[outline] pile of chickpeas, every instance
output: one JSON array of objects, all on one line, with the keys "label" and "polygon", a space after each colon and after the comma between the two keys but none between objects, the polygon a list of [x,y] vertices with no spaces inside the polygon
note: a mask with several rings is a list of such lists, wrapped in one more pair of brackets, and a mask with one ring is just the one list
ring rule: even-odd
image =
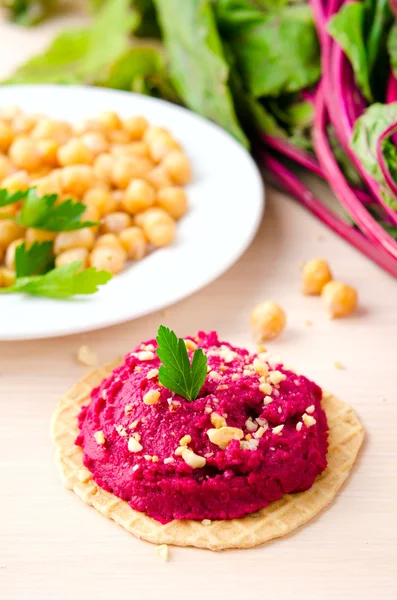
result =
[{"label": "pile of chickpeas", "polygon": [[12,285],[15,279],[15,248],[24,241],[28,246],[36,242],[53,240],[56,267],[78,260],[84,269],[92,266],[117,274],[123,270],[128,260],[140,260],[152,249],[165,247],[175,238],[176,222],[187,212],[188,204],[184,187],[191,179],[191,166],[180,145],[165,128],[151,125],[143,116],[134,116],[122,119],[116,112],[104,112],[76,127],[64,121],[58,121],[42,115],[24,114],[19,108],[0,109],[0,187],[12,192],[34,187],[39,195],[58,193],[58,202],[70,198],[83,202],[87,207],[81,219],[100,222],[100,226],[65,232],[56,233],[33,229],[26,229],[3,217],[17,215],[22,204],[14,204],[0,209],[0,286]]}]

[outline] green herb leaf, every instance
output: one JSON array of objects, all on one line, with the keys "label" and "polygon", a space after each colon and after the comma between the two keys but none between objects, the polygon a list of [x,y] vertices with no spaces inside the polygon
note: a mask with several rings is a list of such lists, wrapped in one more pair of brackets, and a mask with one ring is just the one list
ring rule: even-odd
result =
[{"label": "green herb leaf", "polygon": [[21,25],[28,26],[34,25],[44,19],[48,14],[51,8],[55,4],[55,0],[1,0],[0,6],[4,5],[9,12],[9,18],[17,23]]},{"label": "green herb leaf", "polygon": [[157,11],[165,45],[168,52],[172,80],[177,92],[187,106],[194,111],[214,121],[229,132],[247,148],[248,141],[238,122],[231,93],[228,85],[229,69],[224,54],[220,37],[217,30],[211,3],[209,0],[155,0]]},{"label": "green herb leaf", "polygon": [[27,277],[22,277],[16,280],[14,285],[6,288],[0,288],[0,293],[26,293],[31,295],[47,297],[57,299],[66,299],[75,295],[86,295],[95,293],[98,289],[98,286],[105,284],[112,278],[112,274],[105,270],[98,271],[93,267],[79,272],[81,264],[79,261],[58,267],[43,275]]},{"label": "green herb leaf", "polygon": [[236,59],[237,66],[243,78],[247,90],[256,98],[264,96],[277,96],[283,93],[295,92],[316,83],[320,75],[320,50],[310,7],[304,4],[285,6],[271,12],[260,10],[247,0],[218,0],[214,5],[216,18],[221,36],[231,47]]},{"label": "green herb leaf", "polygon": [[27,190],[23,191],[19,190],[15,192],[10,192],[6,189],[0,189],[0,207],[4,207],[18,202],[26,196]]},{"label": "green herb leaf", "polygon": [[330,34],[338,43],[342,48],[349,59],[354,71],[356,80],[364,95],[368,100],[372,100],[369,78],[369,68],[366,47],[366,42],[364,38],[365,10],[365,6],[363,2],[353,2],[344,5],[331,19],[328,26],[328,30]]},{"label": "green herb leaf", "polygon": [[160,46],[136,46],[130,49],[111,65],[108,75],[101,83],[103,86],[141,93],[146,95],[155,96],[175,102],[181,102],[169,78],[167,71],[166,59],[163,51]]},{"label": "green herb leaf", "polygon": [[130,9],[130,0],[108,0],[99,11],[92,25],[86,28],[65,30],[56,37],[48,48],[41,54],[29,60],[17,70],[7,83],[90,83],[95,82],[97,78],[103,77],[103,71],[127,50],[129,43],[129,34],[139,23],[139,16]]},{"label": "green herb leaf", "polygon": [[58,196],[55,194],[38,196],[35,189],[32,188],[25,192],[26,196],[19,215],[15,220],[20,225],[27,228],[31,227],[51,232],[70,231],[98,225],[98,222],[86,221],[80,221],[80,217],[87,208],[83,203],[68,199],[55,206]]},{"label": "green herb leaf", "polygon": [[52,250],[53,246],[53,242],[50,241],[46,242],[34,242],[27,250],[25,242],[17,247],[15,253],[15,269],[17,278],[27,277],[34,275],[39,275],[47,271],[51,266],[53,262],[53,255]]},{"label": "green herb leaf", "polygon": [[[377,142],[382,133],[390,126],[397,122],[397,102],[387,104],[375,103],[368,107],[363,114],[355,122],[351,147],[365,169],[372,177],[382,185],[382,194],[386,202],[397,211],[397,201],[391,194],[389,189],[385,181],[379,164],[377,158]],[[396,151],[391,140],[385,140],[383,143],[383,152],[392,174],[396,174],[396,168],[394,165],[396,158]]]},{"label": "green herb leaf", "polygon": [[195,400],[199,393],[207,375],[207,358],[201,349],[195,349],[191,366],[184,339],[178,338],[175,333],[165,326],[160,325],[156,339],[158,344],[157,354],[163,364],[159,370],[159,379],[160,383],[170,390],[185,398],[189,401]]}]

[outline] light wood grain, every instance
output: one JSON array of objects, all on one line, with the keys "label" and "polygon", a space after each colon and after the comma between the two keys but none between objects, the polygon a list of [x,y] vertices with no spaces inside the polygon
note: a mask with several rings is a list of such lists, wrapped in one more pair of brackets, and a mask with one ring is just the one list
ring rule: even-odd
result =
[{"label": "light wood grain", "polygon": [[[255,242],[240,261],[215,283],[166,311],[120,326],[84,335],[34,342],[0,344],[0,599],[11,600],[154,598],[217,600],[253,597],[288,600],[369,599],[376,597],[389,600],[397,598],[397,283],[320,225],[290,199],[269,189],[266,216]],[[82,343],[90,344],[103,363],[126,351],[142,339],[152,336],[161,322],[183,335],[201,329],[217,329],[223,338],[244,346],[253,346],[247,321],[251,309],[261,299],[276,299],[287,310],[288,326],[283,336],[271,344],[271,350],[283,356],[285,360],[355,407],[368,433],[358,464],[335,502],[315,520],[288,537],[256,549],[215,554],[202,550],[171,548],[169,563],[163,563],[154,553],[152,545],[139,541],[111,522],[107,521],[62,487],[55,465],[48,431],[51,413],[59,397],[86,371],[76,360],[77,350]],[[331,322],[326,319],[319,300],[300,295],[299,265],[302,260],[320,255],[330,261],[336,276],[358,287],[361,310],[351,319]],[[11,66],[14,40],[8,25],[0,27],[1,50],[7,30],[7,56],[1,56],[1,76]],[[43,42],[48,26],[42,34],[18,31],[18,46],[32,35],[38,42],[27,44],[26,55]],[[335,359],[346,366],[344,372],[333,367]],[[307,319],[314,321],[311,328],[304,323]]]}]

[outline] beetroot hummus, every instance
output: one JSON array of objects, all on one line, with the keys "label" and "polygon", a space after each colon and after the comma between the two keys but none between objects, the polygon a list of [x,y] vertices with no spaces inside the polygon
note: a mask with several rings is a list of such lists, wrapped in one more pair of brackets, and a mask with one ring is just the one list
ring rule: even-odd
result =
[{"label": "beetroot hummus", "polygon": [[83,461],[98,485],[128,502],[132,508],[145,513],[163,523],[176,519],[214,520],[241,517],[254,512],[281,498],[283,494],[306,490],[311,487],[316,477],[327,465],[327,424],[325,414],[321,407],[321,390],[316,384],[278,364],[265,353],[255,354],[219,341],[216,333],[200,333],[187,341],[189,356],[197,346],[203,348],[208,360],[208,374],[198,398],[191,403],[162,386],[158,380],[159,359],[156,354],[156,341],[150,340],[125,357],[124,364],[118,368],[93,391],[90,404],[83,408],[79,416],[80,433],[75,443],[83,448]]}]

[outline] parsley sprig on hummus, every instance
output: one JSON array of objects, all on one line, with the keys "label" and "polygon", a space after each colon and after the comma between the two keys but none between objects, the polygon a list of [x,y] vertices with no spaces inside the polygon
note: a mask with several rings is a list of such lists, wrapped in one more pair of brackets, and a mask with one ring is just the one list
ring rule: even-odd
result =
[{"label": "parsley sprig on hummus", "polygon": [[177,338],[175,332],[164,326],[160,325],[156,339],[158,344],[157,354],[163,364],[159,370],[159,382],[171,391],[175,392],[189,401],[194,401],[197,397],[204,382],[207,374],[207,359],[201,348],[194,350],[192,363],[190,363],[185,341],[181,338]]}]

